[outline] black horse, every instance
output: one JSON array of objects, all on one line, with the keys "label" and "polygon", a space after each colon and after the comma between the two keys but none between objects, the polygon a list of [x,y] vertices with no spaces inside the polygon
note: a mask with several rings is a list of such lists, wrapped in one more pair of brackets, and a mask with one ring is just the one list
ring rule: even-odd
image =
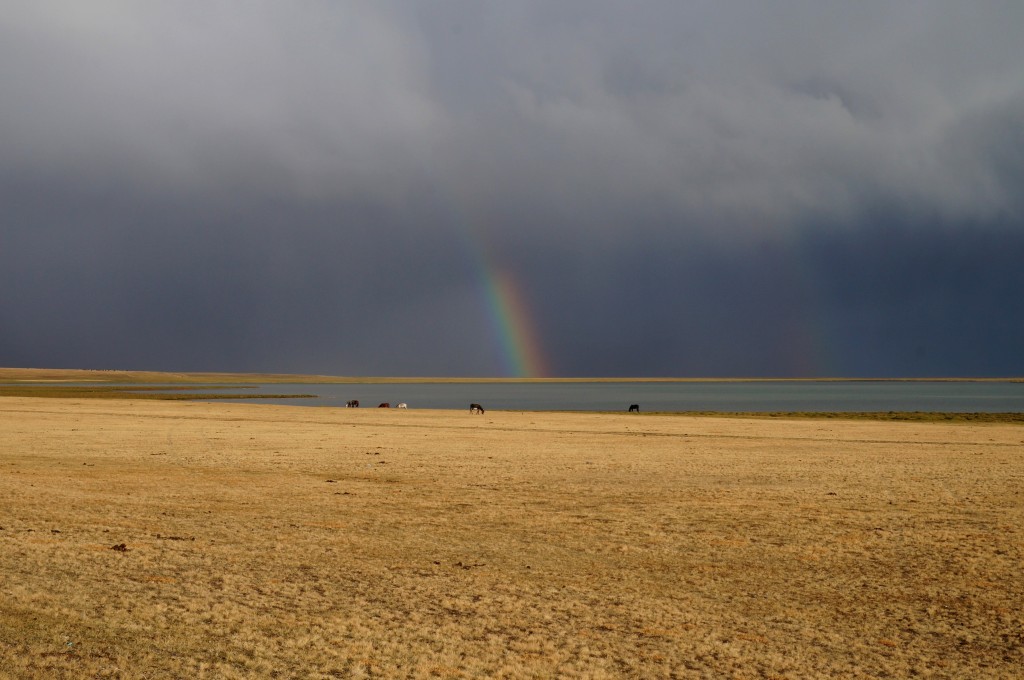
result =
[{"label": "black horse", "polygon": [[639,413],[639,405],[637,404],[631,404],[629,408],[629,412],[634,412]]},{"label": "black horse", "polygon": [[484,414],[485,412],[484,408],[480,404],[474,403],[470,403],[470,413],[475,413]]}]

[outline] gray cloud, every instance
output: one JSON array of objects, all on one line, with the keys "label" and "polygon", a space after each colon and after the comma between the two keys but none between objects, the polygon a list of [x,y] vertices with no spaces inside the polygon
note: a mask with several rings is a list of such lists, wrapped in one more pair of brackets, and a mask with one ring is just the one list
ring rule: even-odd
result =
[{"label": "gray cloud", "polygon": [[[48,0],[0,3],[0,197],[4,210],[0,256],[0,364],[411,374],[492,374],[506,369],[482,280],[486,266],[502,266],[522,287],[554,372],[565,374],[1021,373],[1017,352],[1024,330],[1015,297],[1024,282],[1011,263],[1023,255],[1024,50],[1016,36],[1024,11],[1013,3],[728,3],[523,2],[489,5],[473,2],[132,3],[102,0],[85,7]],[[816,329],[825,348],[793,343]]]}]

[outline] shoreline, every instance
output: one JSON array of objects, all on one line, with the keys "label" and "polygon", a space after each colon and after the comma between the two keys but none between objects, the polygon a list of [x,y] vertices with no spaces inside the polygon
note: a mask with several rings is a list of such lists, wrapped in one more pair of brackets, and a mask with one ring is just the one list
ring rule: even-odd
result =
[{"label": "shoreline", "polygon": [[[1024,412],[915,411],[709,411],[646,411],[643,416],[663,417],[780,420],[857,420],[975,424],[993,423],[1008,424],[1024,424]],[[67,388],[39,389],[19,389],[0,384],[0,398],[59,399],[82,399],[92,401],[171,401],[199,403],[222,401],[245,400],[258,405],[261,400],[289,399],[298,402],[287,406],[317,409],[341,408],[333,406],[302,404],[300,400],[317,396],[302,394],[218,394],[133,392],[129,390],[145,389],[137,387],[105,389],[101,386],[84,388],[79,391]],[[621,411],[489,409],[495,413],[621,415]],[[450,409],[416,408],[417,412],[444,412]],[[180,391],[194,388],[181,386]],[[281,404],[262,404],[268,406]]]},{"label": "shoreline", "polygon": [[[884,382],[895,383],[916,382],[1013,383],[1024,382],[1023,378],[857,378],[794,378],[780,379],[758,378],[479,378],[350,378],[308,375],[205,373],[175,373],[73,369],[44,369],[0,368],[0,397],[11,397],[153,401],[184,401],[207,402],[227,400],[244,400],[254,403],[272,400],[295,400],[293,405],[314,408],[327,408],[320,404],[303,404],[301,400],[317,398],[317,394],[301,393],[255,394],[247,391],[262,385],[289,384],[293,385],[366,384],[575,384],[588,383],[745,383],[768,382],[806,383],[853,382]],[[722,411],[700,410],[658,411],[646,411],[644,415],[688,417],[823,420],[862,420],[964,423],[1024,423],[1024,412],[1014,411],[981,412],[977,411]],[[616,411],[592,411],[527,409],[507,409],[531,413],[616,413]]]}]

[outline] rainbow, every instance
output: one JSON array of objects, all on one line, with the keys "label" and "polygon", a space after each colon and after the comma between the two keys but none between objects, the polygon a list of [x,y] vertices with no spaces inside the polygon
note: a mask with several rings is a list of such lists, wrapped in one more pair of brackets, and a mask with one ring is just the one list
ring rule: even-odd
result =
[{"label": "rainbow", "polygon": [[502,377],[519,377],[524,378],[545,377],[549,375],[549,366],[527,297],[522,286],[509,269],[499,266],[490,254],[491,250],[478,226],[486,223],[486,219],[469,219],[471,210],[472,200],[459,200],[449,206],[461,232],[466,258],[472,263],[474,286],[479,292],[495,342],[500,350]]},{"label": "rainbow", "polygon": [[548,373],[547,361],[544,356],[539,336],[533,323],[526,297],[514,278],[506,271],[489,264],[481,269],[480,279],[491,324],[502,350],[505,374],[514,377],[545,377]]}]

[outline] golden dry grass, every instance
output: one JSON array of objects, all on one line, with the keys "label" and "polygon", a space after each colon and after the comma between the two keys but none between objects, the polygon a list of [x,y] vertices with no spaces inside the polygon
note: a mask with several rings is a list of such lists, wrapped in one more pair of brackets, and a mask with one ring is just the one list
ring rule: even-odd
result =
[{"label": "golden dry grass", "polygon": [[488,413],[157,402],[0,398],[0,676],[23,678],[82,677],[415,677],[597,678],[1020,677],[1024,664],[1024,428],[1018,425],[698,418],[617,414]]}]

